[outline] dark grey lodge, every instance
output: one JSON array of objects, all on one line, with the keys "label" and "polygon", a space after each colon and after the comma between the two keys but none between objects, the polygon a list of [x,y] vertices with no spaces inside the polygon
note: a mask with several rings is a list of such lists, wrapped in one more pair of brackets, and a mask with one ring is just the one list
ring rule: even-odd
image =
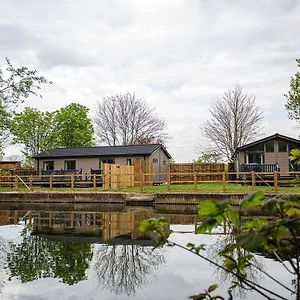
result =
[{"label": "dark grey lodge", "polygon": [[289,151],[296,148],[300,148],[300,140],[296,139],[276,133],[276,134],[267,137],[248,144],[242,146],[237,149],[233,157],[236,171],[247,172],[251,171],[262,172],[272,172],[276,171],[287,172],[297,170],[298,166],[289,161]]},{"label": "dark grey lodge", "polygon": [[83,173],[87,173],[91,170],[102,169],[103,163],[109,163],[127,165],[132,165],[134,160],[139,160],[144,161],[149,160],[153,166],[152,172],[155,173],[168,171],[168,167],[171,156],[165,148],[165,147],[159,144],[148,144],[144,145],[112,146],[89,147],[69,148],[60,148],[42,152],[32,157],[35,159],[35,167],[40,175],[42,171],[63,170],[82,170]]}]

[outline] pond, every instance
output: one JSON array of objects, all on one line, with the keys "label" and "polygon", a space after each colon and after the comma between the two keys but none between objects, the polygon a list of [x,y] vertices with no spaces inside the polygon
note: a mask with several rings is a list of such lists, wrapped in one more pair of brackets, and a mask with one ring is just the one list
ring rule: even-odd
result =
[{"label": "pond", "polygon": [[[165,246],[159,249],[153,249],[153,240],[141,235],[137,229],[139,222],[145,218],[162,216],[169,219],[171,231],[170,240],[182,245],[190,242],[207,245],[205,255],[211,259],[218,260],[216,253],[226,241],[227,236],[222,234],[206,235],[193,234],[197,217],[194,206],[179,206],[163,205],[156,207],[127,207],[123,205],[49,205],[45,206],[33,205],[0,205],[0,299],[28,300],[51,299],[185,299],[206,289],[213,283],[219,284],[217,294],[226,296],[226,291],[230,283],[230,278],[208,262],[176,246]],[[291,279],[280,263],[256,253],[255,259],[262,269],[273,275],[281,282],[291,286]],[[249,274],[255,281],[284,295],[288,300],[292,297],[287,293],[283,293],[281,288],[256,270],[249,268]],[[250,291],[239,291],[234,295],[234,299],[261,299],[259,295]]]}]

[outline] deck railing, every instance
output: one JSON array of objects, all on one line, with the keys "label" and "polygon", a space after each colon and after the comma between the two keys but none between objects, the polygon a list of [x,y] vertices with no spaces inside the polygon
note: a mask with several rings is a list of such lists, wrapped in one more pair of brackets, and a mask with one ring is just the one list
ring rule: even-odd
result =
[{"label": "deck railing", "polygon": [[253,172],[251,171],[258,172],[269,172],[280,171],[278,164],[241,164],[241,172]]}]

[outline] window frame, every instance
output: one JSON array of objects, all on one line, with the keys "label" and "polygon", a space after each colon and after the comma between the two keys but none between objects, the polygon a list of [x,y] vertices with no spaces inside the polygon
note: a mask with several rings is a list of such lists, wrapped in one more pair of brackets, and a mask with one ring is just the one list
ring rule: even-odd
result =
[{"label": "window frame", "polygon": [[[70,159],[68,160],[64,160],[64,170],[76,170],[76,164],[76,160],[72,160]],[[74,163],[74,166],[75,168],[67,168],[67,164],[69,163]]]},{"label": "window frame", "polygon": [[[50,171],[54,170],[54,164],[54,160],[46,160],[48,161],[43,161],[43,170],[46,171]],[[45,168],[45,165],[51,163],[52,163],[53,168],[52,166],[52,168]]]}]

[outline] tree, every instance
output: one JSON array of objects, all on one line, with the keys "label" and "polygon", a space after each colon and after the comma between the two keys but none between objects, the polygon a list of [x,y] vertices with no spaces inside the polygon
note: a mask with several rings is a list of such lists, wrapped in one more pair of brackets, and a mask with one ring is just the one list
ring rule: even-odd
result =
[{"label": "tree", "polygon": [[55,128],[57,137],[57,144],[61,147],[86,147],[93,146],[93,127],[92,120],[88,116],[88,108],[77,103],[72,103],[64,108],[62,108],[56,112],[54,120],[55,124]]},{"label": "tree", "polygon": [[155,111],[151,108],[142,100],[136,97],[135,94],[128,93],[123,95],[115,95],[104,98],[102,102],[98,102],[97,104],[95,121],[96,133],[100,140],[104,143],[111,146],[120,145],[159,143],[163,143],[167,140],[166,125],[164,120],[155,115]]},{"label": "tree", "polygon": [[55,114],[50,112],[42,112],[35,109],[26,107],[24,111],[15,115],[11,122],[10,127],[11,132],[13,135],[13,143],[20,143],[24,144],[25,148],[22,152],[27,160],[31,158],[33,155],[37,154],[42,151],[54,148],[56,145],[56,140],[55,125],[54,120]]},{"label": "tree", "polygon": [[211,117],[205,124],[203,128],[204,135],[210,140],[213,150],[221,153],[230,161],[232,161],[232,157],[236,149],[252,140],[256,136],[260,129],[260,122],[262,118],[262,114],[259,109],[255,104],[255,97],[245,94],[241,86],[237,85],[237,86],[225,92],[222,100],[218,100],[210,109]]},{"label": "tree", "polygon": [[300,119],[300,59],[296,59],[297,64],[299,69],[291,79],[290,84],[290,90],[287,94],[283,95],[287,98],[287,103],[285,106],[288,111],[290,119],[294,119],[298,121],[299,123]]},{"label": "tree", "polygon": [[222,161],[222,156],[221,154],[214,151],[205,151],[207,152],[202,152],[198,159],[194,160],[193,159],[193,163],[198,163],[202,164],[209,163],[217,163]]},{"label": "tree", "polygon": [[37,70],[31,70],[27,67],[22,67],[16,68],[13,66],[8,58],[6,58],[7,66],[5,70],[0,69],[0,153],[1,153],[8,140],[9,134],[9,121],[15,111],[16,107],[31,95],[42,96],[36,91],[40,90],[40,85],[46,83],[53,83],[46,80],[44,76],[37,76]]},{"label": "tree", "polygon": [[[300,299],[300,216],[299,197],[290,195],[265,197],[263,193],[259,192],[250,194],[242,200],[238,211],[235,203],[229,200],[222,201],[208,200],[202,201],[198,206],[198,214],[201,220],[196,229],[197,234],[209,233],[225,223],[228,230],[234,237],[217,252],[221,262],[211,259],[201,252],[206,249],[204,244],[197,245],[190,243],[184,246],[168,240],[169,232],[164,229],[168,223],[165,219],[151,219],[142,221],[139,227],[142,233],[155,232],[158,236],[158,247],[166,243],[171,246],[177,246],[188,251],[209,262],[213,265],[229,274],[232,278],[232,283],[228,291],[231,300],[233,289],[240,287],[246,290],[251,289],[259,294],[260,298],[273,299],[287,299],[282,294],[288,292],[296,299]],[[278,261],[282,264],[288,273],[293,275],[292,288],[277,280],[275,274],[271,274],[261,269],[260,265],[255,263],[254,253],[261,253]],[[249,268],[254,269],[266,276],[282,289],[278,292],[260,284],[253,277],[249,276]],[[210,295],[216,290],[217,285],[213,284],[203,293],[189,297],[193,299],[226,299],[222,297]],[[268,216],[272,215],[272,218],[257,217],[252,219],[246,218],[253,209],[261,210],[262,214]]]}]

